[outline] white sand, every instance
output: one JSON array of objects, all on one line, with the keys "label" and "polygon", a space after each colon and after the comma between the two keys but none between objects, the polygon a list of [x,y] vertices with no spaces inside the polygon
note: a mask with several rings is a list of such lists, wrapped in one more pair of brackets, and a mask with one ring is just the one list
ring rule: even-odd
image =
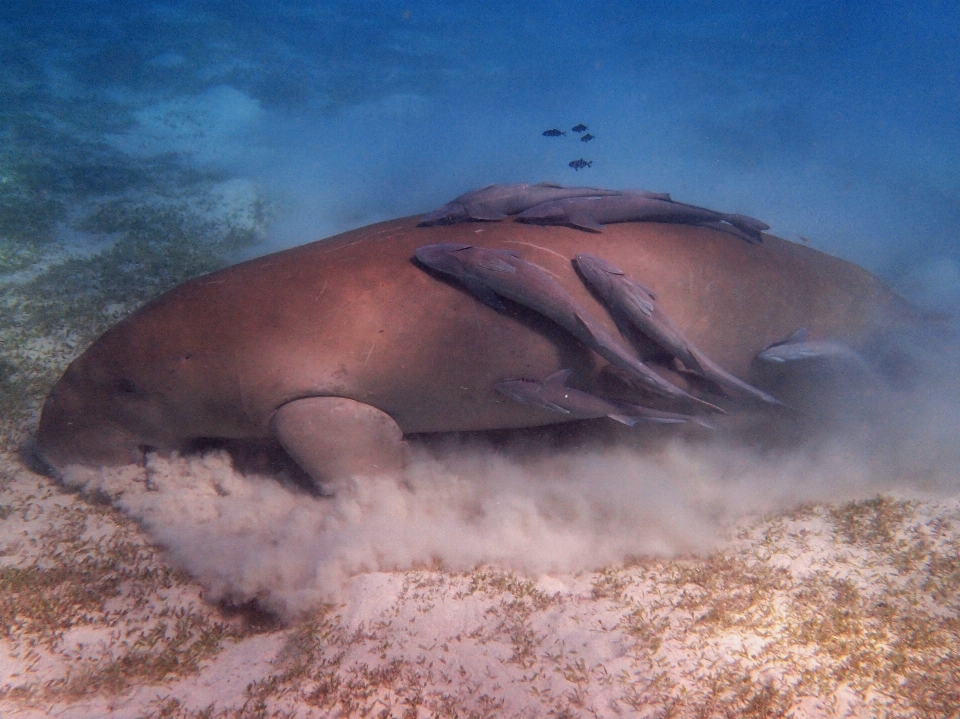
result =
[{"label": "white sand", "polygon": [[[511,478],[502,465],[469,478],[421,468],[417,485],[404,488],[360,478],[334,499],[311,499],[265,477],[243,477],[217,453],[198,462],[151,460],[153,489],[90,476],[166,548],[162,559],[120,514],[61,491],[8,457],[3,462],[3,565],[75,568],[84,556],[101,558],[67,584],[118,588],[104,604],[67,593],[49,597],[51,606],[84,605],[50,640],[36,624],[13,625],[0,666],[0,716],[197,716],[210,706],[214,716],[255,716],[258,701],[275,716],[469,716],[659,716],[671,706],[678,716],[721,715],[778,716],[788,708],[797,717],[878,716],[886,706],[914,712],[916,682],[944,680],[919,671],[956,640],[957,550],[960,546],[960,500],[906,502],[890,498],[750,519],[749,514],[772,499],[758,497],[750,507],[723,501],[723,477],[701,475],[701,491],[687,498],[688,514],[655,512],[648,493],[638,499],[659,521],[644,527],[601,521],[585,505],[601,503],[604,492],[580,483],[532,494],[533,474]],[[226,617],[210,600],[218,596],[251,597],[287,613],[288,624],[254,629],[242,615]],[[200,655],[198,668],[145,669],[131,658],[146,654],[188,657],[190,644],[210,635],[216,624],[228,628]],[[629,552],[664,555],[697,548],[701,557],[622,561]],[[626,517],[640,519],[634,498],[619,492],[612,497]],[[187,567],[201,582],[161,569],[169,562]],[[114,562],[130,575],[119,586],[109,582]],[[551,521],[546,505],[563,514],[565,531]],[[47,622],[32,603],[21,615]],[[720,503],[707,514],[703,498]],[[459,465],[477,470],[469,455]],[[637,470],[635,458],[619,471]]]}]

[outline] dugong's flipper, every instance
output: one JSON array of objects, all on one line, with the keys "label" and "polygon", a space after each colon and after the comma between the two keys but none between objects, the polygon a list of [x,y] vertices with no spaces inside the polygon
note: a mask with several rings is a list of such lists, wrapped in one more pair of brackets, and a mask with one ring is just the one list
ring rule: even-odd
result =
[{"label": "dugong's flipper", "polygon": [[271,421],[271,429],[285,450],[317,483],[334,481],[356,475],[399,474],[405,465],[407,449],[400,428],[390,416],[375,407],[342,397],[309,397],[290,402],[277,409]]}]

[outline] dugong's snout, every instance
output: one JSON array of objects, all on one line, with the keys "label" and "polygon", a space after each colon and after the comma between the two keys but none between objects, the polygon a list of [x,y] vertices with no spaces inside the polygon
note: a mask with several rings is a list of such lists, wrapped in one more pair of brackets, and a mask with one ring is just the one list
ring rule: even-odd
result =
[{"label": "dugong's snout", "polygon": [[116,466],[143,461],[143,452],[136,439],[118,422],[105,415],[101,404],[107,397],[90,397],[89,386],[84,392],[84,385],[75,368],[70,367],[44,402],[33,448],[36,458],[52,471],[61,470],[69,465]]}]

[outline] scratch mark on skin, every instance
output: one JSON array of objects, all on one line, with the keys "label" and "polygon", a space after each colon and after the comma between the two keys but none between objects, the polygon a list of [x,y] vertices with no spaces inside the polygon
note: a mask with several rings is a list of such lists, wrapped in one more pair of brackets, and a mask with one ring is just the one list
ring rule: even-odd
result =
[{"label": "scratch mark on skin", "polygon": [[324,283],[319,294],[315,297],[314,302],[318,302],[325,292],[327,288],[328,282],[324,280]]},{"label": "scratch mark on skin", "polygon": [[477,303],[473,301],[470,305],[471,309],[471,314],[478,336],[482,331],[481,322],[478,314],[477,307]]},{"label": "scratch mark on skin", "polygon": [[366,354],[364,362],[364,367],[366,367],[369,360],[376,345],[376,342],[374,342]]},{"label": "scratch mark on skin", "polygon": [[[508,240],[505,244],[525,245],[545,252],[553,255],[562,260],[565,264],[569,265],[570,259],[563,255],[553,250],[532,243],[517,241],[513,240],[513,241]],[[554,272],[548,268],[537,264],[537,267],[548,274],[556,280],[561,282],[561,275]]]},{"label": "scratch mark on skin", "polygon": [[511,244],[524,245],[549,253],[569,263],[571,259],[555,251],[548,248],[537,245],[533,243],[518,241],[514,240],[510,240],[505,243]]}]

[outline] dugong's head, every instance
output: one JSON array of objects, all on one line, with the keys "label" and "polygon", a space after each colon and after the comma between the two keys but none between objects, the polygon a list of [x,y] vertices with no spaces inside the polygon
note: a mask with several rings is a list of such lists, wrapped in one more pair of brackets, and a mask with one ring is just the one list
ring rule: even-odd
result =
[{"label": "dugong's head", "polygon": [[37,457],[52,470],[60,470],[70,465],[122,465],[142,460],[143,454],[131,438],[132,434],[125,429],[122,417],[114,414],[124,402],[123,387],[113,387],[111,383],[98,381],[96,368],[82,357],[72,363],[50,393],[44,403],[34,445]]},{"label": "dugong's head", "polygon": [[192,412],[191,400],[200,395],[200,384],[188,370],[182,355],[167,346],[156,336],[139,337],[137,322],[123,321],[109,330],[69,366],[51,391],[44,403],[34,445],[37,457],[55,471],[72,464],[94,466],[117,466],[143,461],[145,449],[174,448],[178,441],[171,428],[186,424],[179,412],[187,416]]}]

